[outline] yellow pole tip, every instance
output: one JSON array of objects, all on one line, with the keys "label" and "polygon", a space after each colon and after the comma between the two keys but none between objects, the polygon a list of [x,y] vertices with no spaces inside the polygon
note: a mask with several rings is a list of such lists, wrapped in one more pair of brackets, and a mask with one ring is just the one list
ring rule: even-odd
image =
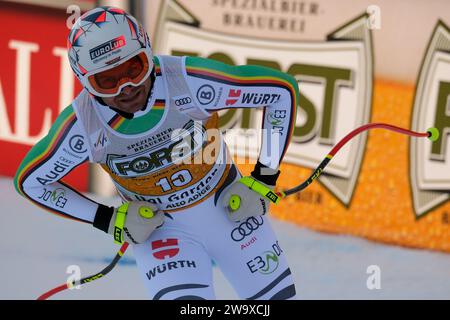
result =
[{"label": "yellow pole tip", "polygon": [[438,128],[432,127],[427,130],[428,134],[428,139],[433,142],[438,140],[439,138],[439,130],[437,129]]}]

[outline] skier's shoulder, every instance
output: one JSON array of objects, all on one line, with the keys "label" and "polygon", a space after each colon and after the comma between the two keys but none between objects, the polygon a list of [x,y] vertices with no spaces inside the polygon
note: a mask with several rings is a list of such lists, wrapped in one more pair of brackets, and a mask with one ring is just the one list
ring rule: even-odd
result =
[{"label": "skier's shoulder", "polygon": [[173,63],[178,60],[181,63],[183,71],[181,71],[189,76],[194,76],[202,74],[205,75],[209,72],[210,73],[224,73],[222,74],[237,73],[236,67],[221,61],[216,60],[202,57],[194,56],[184,56],[156,55],[153,60],[157,76],[161,69],[161,61],[164,65],[168,62],[170,63],[167,58],[171,58],[171,62]]},{"label": "skier's shoulder", "polygon": [[61,144],[63,140],[73,140],[74,136],[84,139],[84,132],[80,126],[80,121],[77,116],[74,106],[74,100],[72,103],[65,107],[59,114],[52,124],[50,129],[46,137],[47,139],[50,137],[57,137]]},{"label": "skier's shoulder", "polygon": [[186,71],[188,75],[196,75],[202,77],[209,77],[217,79],[222,79],[222,81],[234,79],[238,81],[241,80],[251,79],[253,80],[258,79],[262,81],[269,79],[278,79],[284,82],[289,82],[293,85],[297,83],[294,78],[288,74],[276,69],[266,66],[250,64],[236,65],[230,60],[219,56],[214,59],[186,56],[185,61]]},{"label": "skier's shoulder", "polygon": [[76,114],[72,104],[70,104],[64,108],[59,114],[54,122],[53,122],[51,131],[52,130],[58,130],[63,128],[61,127],[67,127],[67,126],[75,124],[77,120]]},{"label": "skier's shoulder", "polygon": [[231,67],[225,63],[212,59],[195,56],[182,56],[160,55],[154,55],[153,61],[155,68],[156,74],[161,69],[161,63],[166,64],[170,59],[173,63],[178,60],[182,65],[184,70],[188,73],[197,69],[201,69],[214,71],[225,72]]},{"label": "skier's shoulder", "polygon": [[198,75],[202,74],[207,75],[205,74],[212,73],[216,74],[218,73],[227,74],[231,74],[236,72],[236,66],[231,65],[229,61],[221,61],[208,58],[201,57],[195,56],[185,56],[185,64],[186,72],[193,75],[198,73]]}]

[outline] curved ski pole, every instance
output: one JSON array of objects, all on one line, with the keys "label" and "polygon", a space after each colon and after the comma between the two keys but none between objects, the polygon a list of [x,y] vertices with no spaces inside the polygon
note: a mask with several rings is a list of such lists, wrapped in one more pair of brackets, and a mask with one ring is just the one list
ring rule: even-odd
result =
[{"label": "curved ski pole", "polygon": [[59,292],[69,288],[72,288],[78,285],[82,285],[86,283],[91,282],[103,277],[111,271],[116,265],[124,254],[127,249],[129,244],[126,242],[124,242],[117,253],[112,262],[101,271],[95,274],[70,283],[66,283],[52,289],[38,297],[37,300],[45,300]]},{"label": "curved ski pole", "polygon": [[[259,190],[256,188],[251,187],[251,189],[259,193],[268,199],[272,202],[277,204],[280,200],[288,196],[301,191],[305,189],[320,176],[325,168],[335,155],[346,143],[359,134],[370,129],[380,128],[389,130],[398,133],[415,137],[426,137],[435,142],[439,137],[439,131],[435,128],[430,128],[424,133],[414,131],[383,123],[370,123],[357,128],[349,133],[335,145],[332,149],[313,172],[308,179],[296,187],[282,191],[274,192],[270,192],[269,197],[266,193],[258,192]],[[239,208],[241,199],[238,195],[232,195],[229,202],[229,207],[234,211]],[[258,185],[257,181],[255,184]]]}]

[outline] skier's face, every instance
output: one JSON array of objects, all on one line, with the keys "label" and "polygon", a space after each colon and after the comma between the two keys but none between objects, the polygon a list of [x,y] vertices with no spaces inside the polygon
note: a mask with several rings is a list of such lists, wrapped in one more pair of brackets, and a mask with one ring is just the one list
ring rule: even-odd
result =
[{"label": "skier's face", "polygon": [[148,77],[142,85],[136,87],[134,86],[127,86],[122,89],[119,95],[112,97],[106,98],[102,98],[104,102],[108,105],[112,107],[120,110],[127,113],[134,113],[140,110],[145,106],[147,102],[147,98],[151,87],[151,77]]}]

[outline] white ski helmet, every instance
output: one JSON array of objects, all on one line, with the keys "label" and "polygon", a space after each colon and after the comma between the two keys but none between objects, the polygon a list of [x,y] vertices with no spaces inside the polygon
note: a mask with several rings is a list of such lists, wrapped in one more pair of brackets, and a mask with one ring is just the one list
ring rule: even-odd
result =
[{"label": "white ski helmet", "polygon": [[[141,24],[132,16],[118,8],[103,6],[90,10],[81,16],[73,26],[68,37],[68,54],[71,67],[81,83],[92,95],[103,97],[111,97],[119,94],[123,87],[129,85],[137,86],[142,84],[149,76],[153,68],[153,59],[150,41],[148,36]],[[103,88],[96,83],[95,75],[118,66],[132,58],[136,59],[137,56],[142,67],[140,72],[120,81],[113,87]]]}]

